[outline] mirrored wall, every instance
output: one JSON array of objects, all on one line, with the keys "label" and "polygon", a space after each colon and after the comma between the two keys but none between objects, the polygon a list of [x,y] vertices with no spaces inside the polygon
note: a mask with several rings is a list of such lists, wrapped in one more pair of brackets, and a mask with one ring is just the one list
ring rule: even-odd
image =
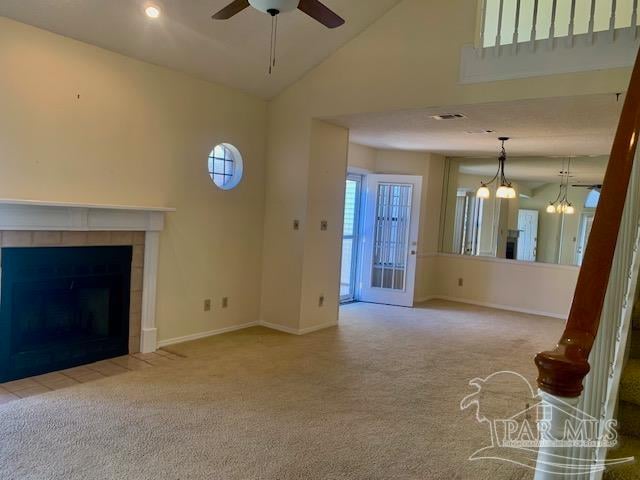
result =
[{"label": "mirrored wall", "polygon": [[[496,193],[502,182],[497,158],[448,158],[446,165],[440,250],[445,253],[568,265],[580,265],[588,240],[608,159],[604,156],[567,158],[525,157],[508,158],[504,163],[506,183],[515,188],[515,198],[496,198],[505,192]],[[477,191],[485,184],[488,190]],[[497,179],[490,183],[497,171]]]}]

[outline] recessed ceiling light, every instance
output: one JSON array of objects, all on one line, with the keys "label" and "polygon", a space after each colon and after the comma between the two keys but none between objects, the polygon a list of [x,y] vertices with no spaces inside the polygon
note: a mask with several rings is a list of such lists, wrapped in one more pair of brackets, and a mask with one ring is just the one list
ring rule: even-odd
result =
[{"label": "recessed ceiling light", "polygon": [[153,18],[155,19],[159,17],[161,13],[160,9],[156,6],[154,5],[150,5],[145,8],[145,12],[148,17]]}]

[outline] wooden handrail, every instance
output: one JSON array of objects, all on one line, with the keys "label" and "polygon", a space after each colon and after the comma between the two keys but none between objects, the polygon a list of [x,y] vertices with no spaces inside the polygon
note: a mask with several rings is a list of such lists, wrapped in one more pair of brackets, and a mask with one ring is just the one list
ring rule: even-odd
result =
[{"label": "wooden handrail", "polygon": [[583,381],[590,369],[588,359],[597,334],[615,252],[640,132],[640,53],[636,60],[606,172],[600,197],[582,266],[579,275],[572,305],[564,333],[554,350],[539,353],[535,359],[539,372],[538,385],[541,390],[553,395],[572,398],[580,396],[583,389]]}]

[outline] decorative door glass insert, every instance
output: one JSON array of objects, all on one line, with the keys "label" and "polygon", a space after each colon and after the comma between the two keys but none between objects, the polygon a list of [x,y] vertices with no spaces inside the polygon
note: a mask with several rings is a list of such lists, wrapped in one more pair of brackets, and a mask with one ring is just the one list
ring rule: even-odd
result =
[{"label": "decorative door glass insert", "polygon": [[409,233],[413,186],[400,184],[379,184],[377,194],[376,218],[373,259],[371,282],[371,287],[398,290],[405,290],[408,251],[407,250]]}]

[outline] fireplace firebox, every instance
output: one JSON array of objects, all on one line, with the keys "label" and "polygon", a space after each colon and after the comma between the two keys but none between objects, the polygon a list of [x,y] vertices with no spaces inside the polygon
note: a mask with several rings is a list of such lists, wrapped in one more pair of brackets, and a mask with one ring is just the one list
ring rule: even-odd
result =
[{"label": "fireplace firebox", "polygon": [[130,291],[132,246],[3,248],[1,252],[2,268],[0,294],[0,382],[8,381],[72,367],[128,353]]}]

